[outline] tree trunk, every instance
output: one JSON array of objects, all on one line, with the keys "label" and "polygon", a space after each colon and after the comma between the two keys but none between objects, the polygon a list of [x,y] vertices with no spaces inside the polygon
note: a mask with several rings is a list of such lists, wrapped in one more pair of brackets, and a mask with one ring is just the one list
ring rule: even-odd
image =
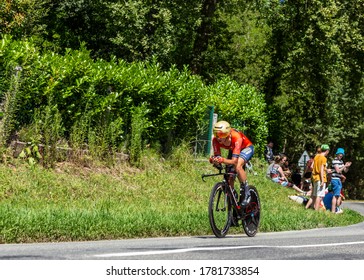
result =
[{"label": "tree trunk", "polygon": [[209,40],[213,31],[212,28],[212,19],[215,13],[219,0],[204,0],[201,11],[201,17],[202,21],[200,26],[196,29],[196,36],[193,48],[193,52],[191,66],[192,72],[195,74],[200,74],[203,63],[203,54],[208,48]]}]

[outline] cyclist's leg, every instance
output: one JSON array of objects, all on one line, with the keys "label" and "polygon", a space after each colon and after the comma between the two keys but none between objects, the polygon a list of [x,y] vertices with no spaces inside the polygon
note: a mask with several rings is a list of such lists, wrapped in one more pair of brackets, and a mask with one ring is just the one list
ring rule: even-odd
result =
[{"label": "cyclist's leg", "polygon": [[[226,165],[226,172],[229,173],[236,173],[235,168],[233,165]],[[234,186],[235,176],[230,176],[229,179],[229,184],[234,190]],[[229,150],[229,152],[227,158],[228,159],[232,159],[232,150]]]},{"label": "cyclist's leg", "polygon": [[242,183],[245,183],[247,179],[246,171],[244,169],[246,163],[253,157],[254,153],[254,147],[255,146],[251,145],[242,150],[239,156],[237,165],[236,166],[236,171],[238,174],[239,181]]},{"label": "cyclist's leg", "polygon": [[245,164],[251,159],[254,153],[254,146],[252,145],[242,150],[239,156],[238,162],[236,166],[236,170],[241,185],[240,188],[244,190],[244,197],[242,201],[242,205],[245,206],[249,197],[249,194],[247,180],[247,175],[245,170],[244,169]]},{"label": "cyclist's leg", "polygon": [[249,196],[249,190],[247,181],[247,177],[246,172],[243,167],[245,163],[245,160],[239,157],[238,164],[240,166],[238,173],[240,184],[240,188],[241,204],[242,206],[246,206],[248,202]]},{"label": "cyclist's leg", "polygon": [[246,172],[244,169],[245,164],[246,162],[244,158],[240,157],[239,158],[236,166],[236,170],[238,177],[238,178],[241,183],[245,183],[247,181],[247,177]]}]

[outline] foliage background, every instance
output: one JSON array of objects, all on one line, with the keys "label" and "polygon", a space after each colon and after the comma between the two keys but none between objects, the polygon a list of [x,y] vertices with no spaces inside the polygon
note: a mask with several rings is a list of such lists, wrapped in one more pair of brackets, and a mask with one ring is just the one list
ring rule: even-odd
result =
[{"label": "foliage background", "polygon": [[[13,113],[12,130],[3,136],[10,140],[13,132],[23,129],[20,136],[27,135],[26,141],[40,138],[35,135],[30,136],[26,131],[34,131],[33,126],[39,122],[44,125],[45,119],[35,113],[55,109],[60,115],[59,139],[64,138],[72,146],[80,147],[84,144],[92,145],[104,151],[104,156],[109,153],[111,148],[121,151],[129,149],[136,134],[140,133],[144,137],[138,137],[139,144],[160,144],[161,152],[168,153],[173,145],[178,144],[181,139],[194,140],[200,124],[205,118],[206,107],[210,104],[214,104],[220,114],[230,121],[235,120],[237,128],[249,130],[256,139],[262,140],[267,136],[264,101],[263,96],[252,87],[248,85],[241,86],[228,78],[207,86],[198,76],[194,75],[186,68],[181,71],[172,66],[168,71],[163,71],[157,62],[140,62],[128,63],[123,60],[114,58],[108,62],[102,59],[93,60],[86,49],[74,50],[68,49],[63,56],[50,51],[41,53],[32,41],[15,41],[9,37],[4,37],[1,42],[0,57],[3,66],[0,70],[3,80],[4,92],[10,92],[16,96],[16,109]],[[239,113],[238,107],[232,111],[230,106],[226,106],[226,97],[245,109],[245,115]],[[133,118],[139,114],[143,122],[133,128]],[[263,149],[262,141],[257,141],[257,147]],[[45,135],[43,131],[41,137],[44,142]]]},{"label": "foliage background", "polygon": [[[6,140],[23,127],[42,125],[46,120],[34,120],[35,107],[43,107],[61,114],[62,125],[59,129],[66,141],[84,142],[98,150],[95,154],[106,155],[113,146],[117,150],[141,146],[130,143],[140,138],[132,136],[132,116],[137,108],[145,108],[146,122],[141,126],[144,139],[150,144],[159,146],[164,153],[170,152],[176,139],[185,138],[193,139],[203,125],[206,106],[213,105],[220,114],[252,136],[260,151],[268,138],[275,140],[275,153],[284,152],[289,155],[291,161],[296,161],[304,149],[313,152],[318,144],[328,143],[331,147],[330,159],[338,146],[346,149],[346,159],[353,162],[346,185],[351,198],[363,198],[364,137],[363,118],[364,98],[363,87],[364,19],[364,1],[314,0],[236,0],[222,1],[216,0],[184,1],[116,0],[78,1],[60,0],[0,0],[0,33],[13,36],[3,38],[0,57],[0,90],[5,102],[2,129]],[[13,69],[20,65],[23,70],[16,76]]]}]

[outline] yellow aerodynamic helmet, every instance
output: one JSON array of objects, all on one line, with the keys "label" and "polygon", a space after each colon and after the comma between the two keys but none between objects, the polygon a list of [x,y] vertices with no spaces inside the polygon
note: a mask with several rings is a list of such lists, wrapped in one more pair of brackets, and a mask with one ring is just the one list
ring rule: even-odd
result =
[{"label": "yellow aerodynamic helmet", "polygon": [[229,136],[231,129],[231,127],[229,123],[225,121],[218,121],[220,122],[215,123],[213,129],[213,133],[216,138],[225,138]]}]

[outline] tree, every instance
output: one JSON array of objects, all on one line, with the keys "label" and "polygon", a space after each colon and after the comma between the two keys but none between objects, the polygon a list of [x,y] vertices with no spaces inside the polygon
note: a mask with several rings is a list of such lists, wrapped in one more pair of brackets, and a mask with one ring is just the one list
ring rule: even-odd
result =
[{"label": "tree", "polygon": [[[272,69],[271,76],[266,80],[267,103],[271,105],[271,123],[270,130],[281,145],[286,144],[286,152],[294,157],[299,155],[304,148],[313,151],[317,145],[323,143],[329,143],[333,149],[339,146],[346,146],[350,149],[355,149],[361,141],[363,126],[362,121],[357,121],[363,119],[363,53],[363,7],[363,1],[345,2],[335,0],[323,1],[314,0],[310,1],[297,0],[280,3],[272,1],[266,12],[269,16],[269,23],[272,28],[272,36],[269,43],[272,55]],[[357,163],[362,167],[362,157],[363,151],[355,150]]]},{"label": "tree", "polygon": [[37,36],[42,35],[46,26],[44,25],[43,18],[49,11],[48,3],[49,5],[50,0],[30,0],[26,1],[18,0],[9,1],[5,0],[0,0],[0,34],[8,34],[12,35],[15,39],[19,39],[24,38],[31,36]]}]

